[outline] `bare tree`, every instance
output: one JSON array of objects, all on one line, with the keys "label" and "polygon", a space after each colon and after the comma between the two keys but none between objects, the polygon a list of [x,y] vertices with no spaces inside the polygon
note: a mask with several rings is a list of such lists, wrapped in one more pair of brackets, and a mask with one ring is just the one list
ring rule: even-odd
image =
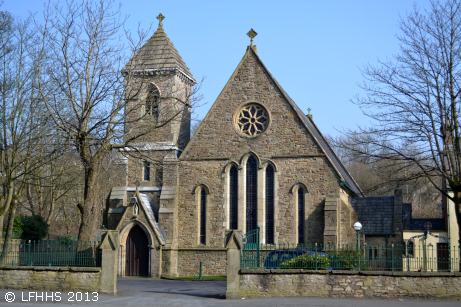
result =
[{"label": "bare tree", "polygon": [[201,119],[197,119],[193,121],[191,127],[190,136],[192,137],[195,133],[199,127],[202,122],[202,120]]},{"label": "bare tree", "polygon": [[441,213],[437,206],[441,203],[441,195],[427,178],[423,177],[410,180],[401,180],[406,177],[406,172],[417,166],[411,165],[400,170],[394,161],[377,159],[369,155],[370,152],[375,151],[371,143],[372,137],[366,134],[353,134],[347,137],[341,135],[334,138],[329,136],[327,138],[330,144],[359,185],[366,196],[392,196],[396,188],[402,189],[403,193],[403,201],[412,203],[414,217],[425,218],[433,218],[440,217]]},{"label": "bare tree", "polygon": [[[70,198],[77,199],[77,195],[83,180],[83,168],[78,158],[73,151],[65,151],[59,143],[54,145],[57,149],[47,162],[37,167],[27,175],[24,197],[18,200],[20,206],[33,215],[41,215],[49,225],[57,219],[54,218],[57,210],[65,208],[60,204]],[[40,140],[48,143],[48,138],[45,137]],[[64,197],[68,194],[72,194],[68,197]]]},{"label": "bare tree", "polygon": [[[39,74],[38,89],[45,104],[60,133],[67,139],[71,140],[84,168],[84,189],[82,202],[77,205],[82,215],[79,233],[79,240],[91,240],[101,220],[103,205],[100,200],[101,188],[100,183],[104,160],[111,151],[132,146],[134,154],[136,140],[173,121],[184,117],[184,112],[190,110],[194,89],[189,93],[162,93],[162,99],[175,102],[171,105],[183,104],[181,108],[173,107],[169,109],[167,103],[163,103],[162,116],[155,125],[145,119],[143,129],[134,130],[129,128],[132,123],[144,119],[137,117],[123,116],[132,112],[130,102],[139,94],[146,81],[139,72],[132,73],[129,61],[140,48],[147,37],[146,32],[138,31],[138,40],[128,36],[129,48],[122,45],[122,37],[128,33],[122,30],[126,19],[121,18],[120,7],[114,6],[114,0],[86,1],[67,1],[62,8],[58,3],[45,5],[44,24],[35,23],[40,33],[40,51],[36,54],[39,65]],[[136,63],[137,71],[140,63]]]},{"label": "bare tree", "polygon": [[0,229],[3,230],[4,217],[8,214],[9,218],[6,236],[6,240],[10,238],[17,203],[24,191],[28,175],[48,160],[50,155],[54,152],[54,148],[48,144],[41,144],[40,140],[50,132],[49,120],[40,101],[36,99],[35,82],[37,78],[37,66],[30,53],[34,47],[33,40],[34,34],[30,26],[30,21],[14,20],[8,12],[0,12],[0,165],[2,193],[0,200]]},{"label": "bare tree", "polygon": [[[349,143],[348,148],[372,159],[382,161],[399,174],[391,184],[401,185],[405,182],[425,178],[439,191],[455,203],[458,224],[461,220],[461,135],[459,117],[460,108],[461,40],[461,2],[456,0],[431,1],[431,9],[422,11],[415,5],[414,10],[407,17],[402,17],[399,25],[401,32],[397,37],[400,42],[400,52],[390,60],[382,61],[377,66],[365,65],[362,72],[367,81],[360,85],[366,93],[365,97],[357,97],[352,101],[359,105],[364,113],[373,120],[372,128],[360,127],[359,133],[374,136],[366,141],[360,140],[371,151],[363,152],[357,144]],[[452,190],[453,194],[447,192],[445,184]],[[356,132],[347,131],[348,136]]]}]

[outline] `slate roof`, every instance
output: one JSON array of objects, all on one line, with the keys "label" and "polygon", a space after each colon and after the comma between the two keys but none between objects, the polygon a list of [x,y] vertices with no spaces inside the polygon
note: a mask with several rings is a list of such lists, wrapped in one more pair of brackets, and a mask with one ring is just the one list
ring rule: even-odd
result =
[{"label": "slate roof", "polygon": [[337,156],[313,121],[307,117],[288,95],[286,95],[289,99],[290,102],[298,113],[300,118],[310,130],[321,146],[327,156],[348,185],[356,194],[358,196],[364,196],[363,193],[358,185],[350,174]]},{"label": "slate roof", "polygon": [[166,34],[161,24],[160,24],[158,28],[148,41],[146,42],[134,56],[124,67],[122,71],[145,70],[143,71],[156,70],[178,70],[195,83],[195,80],[182,58]]},{"label": "slate roof", "polygon": [[358,220],[362,223],[363,229],[362,231],[367,235],[388,235],[393,234],[394,204],[394,197],[363,197],[361,198],[353,198],[351,204],[358,216]]},{"label": "slate roof", "polygon": [[163,231],[160,226],[157,222],[155,218],[154,212],[153,205],[148,195],[147,194],[139,193],[140,197],[140,203],[146,213],[148,220],[151,224],[159,239],[160,242],[161,240],[162,245],[166,245],[166,237]]},{"label": "slate roof", "polygon": [[432,227],[430,230],[433,231],[440,230],[445,230],[445,219],[441,218],[439,219],[411,219],[410,226],[410,230],[420,230],[424,231],[426,230],[424,226],[427,222],[431,223]]}]

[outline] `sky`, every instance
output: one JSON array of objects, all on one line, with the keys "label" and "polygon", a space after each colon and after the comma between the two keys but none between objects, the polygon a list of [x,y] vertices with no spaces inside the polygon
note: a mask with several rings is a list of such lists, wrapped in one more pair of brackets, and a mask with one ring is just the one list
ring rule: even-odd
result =
[{"label": "sky", "polygon": [[[356,125],[366,126],[371,124],[368,118],[363,115],[359,107],[352,103],[351,99],[364,93],[357,85],[365,80],[360,71],[364,64],[378,65],[378,59],[387,60],[399,52],[399,44],[396,35],[400,33],[398,27],[399,20],[413,10],[414,1],[406,0],[322,0],[277,0],[190,1],[178,0],[150,1],[144,0],[114,1],[122,4],[121,13],[130,17],[124,27],[135,32],[140,22],[143,29],[152,25],[151,35],[159,23],[156,17],[161,12],[165,17],[162,26],[197,81],[205,77],[200,93],[205,97],[195,112],[195,118],[204,118],[242,58],[251,39],[245,34],[252,28],[258,33],[254,40],[260,58],[271,73],[288,94],[306,114],[310,107],[314,121],[324,135],[338,136],[343,129],[355,129]],[[15,16],[27,17],[29,13],[41,13],[44,0],[5,0],[0,10],[7,10]],[[431,7],[429,0],[419,0],[418,4],[422,9]]]}]

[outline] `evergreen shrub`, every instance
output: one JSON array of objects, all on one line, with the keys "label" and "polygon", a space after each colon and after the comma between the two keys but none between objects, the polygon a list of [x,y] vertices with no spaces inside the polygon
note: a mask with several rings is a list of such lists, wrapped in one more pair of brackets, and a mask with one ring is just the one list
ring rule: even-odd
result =
[{"label": "evergreen shrub", "polygon": [[327,270],[328,269],[330,265],[330,261],[327,256],[319,255],[317,255],[317,257],[306,254],[299,256],[287,261],[283,262],[280,266],[280,268],[290,268],[297,269],[295,268],[311,269],[315,269],[316,267],[316,260],[317,262],[317,269],[323,270]]}]

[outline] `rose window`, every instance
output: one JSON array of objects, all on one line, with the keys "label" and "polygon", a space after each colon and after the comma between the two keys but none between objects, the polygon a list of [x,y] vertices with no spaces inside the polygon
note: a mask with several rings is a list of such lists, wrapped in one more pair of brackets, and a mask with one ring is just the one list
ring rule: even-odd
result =
[{"label": "rose window", "polygon": [[238,115],[237,122],[239,130],[243,133],[249,136],[255,136],[265,131],[269,123],[269,117],[267,112],[262,106],[255,104],[251,104],[246,106],[241,109]]}]

